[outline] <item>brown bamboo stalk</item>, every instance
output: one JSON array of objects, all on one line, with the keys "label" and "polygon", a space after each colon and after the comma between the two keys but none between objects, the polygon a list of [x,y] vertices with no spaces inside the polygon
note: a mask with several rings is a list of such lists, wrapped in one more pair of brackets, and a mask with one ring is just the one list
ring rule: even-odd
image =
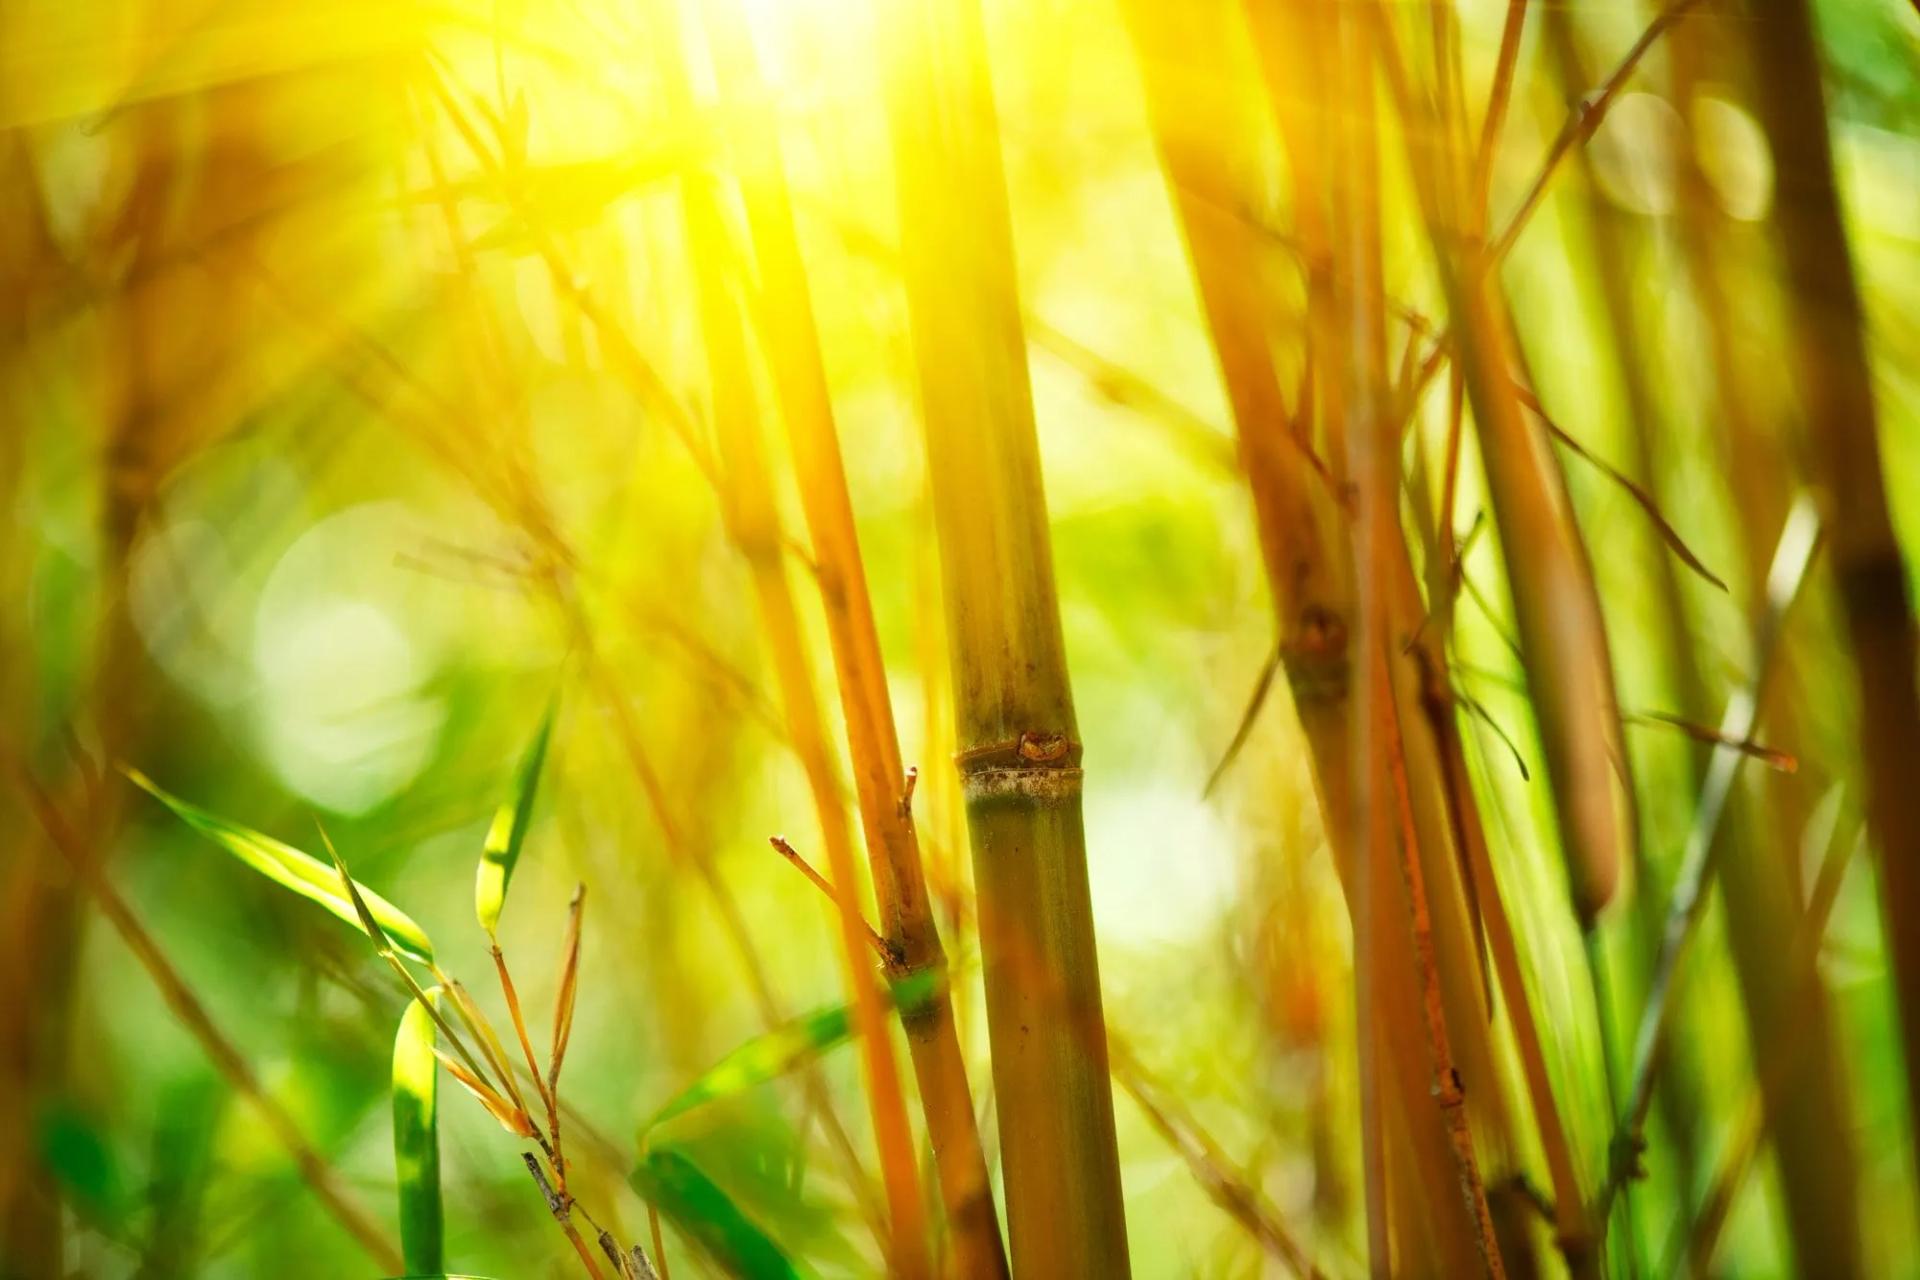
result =
[{"label": "brown bamboo stalk", "polygon": [[[864,913],[858,904],[858,878],[851,838],[784,560],[784,544],[761,443],[741,312],[734,299],[732,257],[710,177],[690,174],[682,181],[682,196],[710,370],[713,420],[720,446],[723,501],[730,535],[748,565],[793,744],[807,779],[838,899],[836,922],[860,1040],[869,1107],[889,1209],[888,1265],[898,1276],[923,1277],[931,1274],[924,1208],[885,1002],[866,956]],[[676,51],[663,59],[672,98],[690,110],[691,98]],[[661,5],[658,12],[670,18],[671,5]]]},{"label": "brown bamboo stalk", "polygon": [[1014,1275],[1126,1277],[1129,1267],[1082,823],[1080,755],[1052,567],[1005,189],[978,9],[973,0],[889,0],[881,6],[888,117],[899,200],[903,263],[940,548],[954,679],[957,732],[978,891],[981,941]]},{"label": "brown bamboo stalk", "polygon": [[[1363,16],[1335,8],[1331,16],[1336,51],[1333,101],[1343,102],[1335,164],[1330,167],[1335,235],[1334,307],[1344,338],[1346,475],[1357,497],[1352,529],[1359,623],[1354,647],[1361,667],[1355,699],[1354,775],[1365,780],[1356,843],[1375,864],[1397,864],[1412,941],[1433,1092],[1453,1155],[1462,1203],[1470,1220],[1482,1271],[1491,1278],[1505,1277],[1505,1268],[1468,1119],[1465,1086],[1454,1057],[1434,939],[1434,929],[1393,671],[1405,646],[1391,641],[1389,565],[1397,548],[1404,555],[1405,540],[1399,524],[1399,431],[1386,378],[1382,264],[1372,26]],[[1389,931],[1394,913],[1377,899],[1360,916],[1370,929]]]},{"label": "brown bamboo stalk", "polygon": [[[1420,704],[1436,744],[1453,832],[1480,907],[1487,950],[1509,1023],[1553,1192],[1556,1243],[1574,1276],[1597,1276],[1598,1256],[1577,1168],[1548,1070],[1538,1024],[1520,963],[1519,949],[1494,871],[1459,729],[1440,628],[1423,625],[1408,648],[1420,670]],[[1403,557],[1388,569],[1390,585],[1409,614],[1418,601],[1410,563]],[[1442,600],[1435,608],[1446,609],[1446,587],[1437,583],[1430,589],[1429,600]],[[1451,545],[1450,535],[1438,545]]]},{"label": "brown bamboo stalk", "polygon": [[[1432,131],[1413,126],[1404,131],[1416,191],[1451,312],[1452,355],[1462,374],[1481,444],[1483,466],[1508,568],[1513,607],[1550,780],[1572,905],[1585,933],[1618,885],[1624,850],[1630,849],[1635,821],[1607,638],[1587,553],[1547,433],[1524,414],[1515,379],[1517,351],[1495,276],[1502,246],[1489,247],[1469,228],[1448,222],[1440,193],[1452,187],[1452,161],[1433,146]],[[1402,113],[1416,116],[1423,110],[1383,21],[1379,22],[1381,65]],[[1536,191],[1563,151],[1557,142]],[[1624,71],[1609,81],[1609,93],[1617,92]],[[1635,47],[1642,52],[1661,25]]]},{"label": "brown bamboo stalk", "polygon": [[[1311,421],[1289,410],[1267,349],[1253,230],[1232,215],[1236,149],[1248,123],[1225,112],[1219,89],[1187,93],[1196,83],[1217,86],[1225,17],[1215,6],[1172,11],[1142,1],[1126,8],[1147,91],[1148,111],[1234,415],[1280,629],[1282,661],[1313,758],[1315,785],[1359,940],[1355,963],[1366,1013],[1361,1025],[1400,1029],[1362,1039],[1363,1130],[1386,1134],[1362,1139],[1368,1160],[1370,1252],[1377,1270],[1393,1266],[1392,1257],[1444,1259],[1454,1272],[1484,1267],[1475,1217],[1464,1197],[1454,1150],[1434,1100],[1420,973],[1402,905],[1406,900],[1398,855],[1362,858],[1355,834],[1369,776],[1353,756],[1355,728],[1350,671],[1358,612],[1344,509],[1308,446]],[[1468,910],[1448,828],[1437,756],[1424,726],[1409,747],[1410,797],[1419,827],[1418,851],[1436,930],[1436,969],[1476,1110],[1501,1162],[1506,1139]],[[1309,269],[1309,325],[1315,350],[1331,361],[1349,345],[1331,308],[1335,265],[1322,236],[1332,220],[1315,208],[1317,171],[1301,172],[1334,149],[1313,138],[1305,50],[1322,46],[1293,25],[1299,17],[1271,4],[1250,10],[1296,174],[1297,214]],[[1316,369],[1314,402],[1327,421],[1325,457],[1345,469],[1334,441],[1348,399],[1338,365]],[[1417,711],[1416,672],[1396,661],[1392,688],[1403,722]],[[1399,635],[1410,635],[1418,622],[1418,606],[1394,618]],[[1378,925],[1360,926],[1375,902],[1387,905]],[[1368,1096],[1377,1068],[1381,1088],[1377,1116]]]},{"label": "brown bamboo stalk", "polygon": [[[745,208],[760,271],[759,316],[777,393],[782,401],[840,692],[855,786],[892,973],[899,978],[945,970],[945,956],[930,902],[885,670],[858,540],[809,287],[772,117],[758,112],[736,138]],[[964,1276],[1005,1276],[1006,1261],[948,989],[944,982],[931,1000],[902,1016],[953,1242],[954,1264]],[[724,93],[748,110],[765,101],[766,92],[737,3],[708,5],[708,26]]]},{"label": "brown bamboo stalk", "polygon": [[1816,31],[1804,0],[1744,5],[1761,92],[1757,106],[1772,149],[1777,184],[1774,211],[1789,295],[1790,343],[1806,440],[1817,463],[1822,505],[1829,517],[1833,563],[1851,646],[1869,832],[1876,848],[1882,917],[1903,1032],[1910,1113],[1920,1118],[1920,933],[1912,925],[1920,915],[1920,798],[1912,784],[1912,762],[1920,757],[1920,697],[1915,676],[1920,647],[1905,566],[1888,511],[1862,310],[1836,187]]}]

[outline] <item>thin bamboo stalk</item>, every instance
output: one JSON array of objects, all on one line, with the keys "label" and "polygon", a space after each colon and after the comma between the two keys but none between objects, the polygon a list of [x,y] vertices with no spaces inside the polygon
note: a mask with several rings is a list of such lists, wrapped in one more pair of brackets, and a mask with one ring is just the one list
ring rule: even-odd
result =
[{"label": "thin bamboo stalk", "polygon": [[[1637,324],[1632,312],[1624,219],[1597,194],[1590,154],[1583,147],[1577,153],[1597,282],[1612,344],[1608,352],[1617,370],[1634,454],[1631,474],[1652,493],[1654,484],[1652,435],[1658,414],[1647,371],[1637,358]],[[1687,612],[1676,568],[1670,556],[1657,551],[1652,569],[1662,625],[1652,637],[1660,666],[1673,681],[1673,705],[1681,716],[1699,721],[1707,718],[1707,691],[1686,630]],[[1681,1061],[1662,1076],[1657,1100],[1671,1140],[1679,1201],[1690,1204],[1699,1158],[1701,1111],[1697,1080]],[[1637,884],[1629,915],[1639,981],[1653,964],[1660,945],[1660,901],[1671,871],[1652,866],[1643,841],[1636,841],[1632,850]],[[1549,5],[1544,13],[1544,36],[1573,116],[1592,81],[1580,53],[1571,14]],[[1697,791],[1700,772],[1696,754],[1688,753],[1681,784],[1689,795]]]},{"label": "thin bamboo stalk", "polygon": [[1018,1277],[1130,1274],[1081,815],[1081,757],[1054,583],[1005,188],[978,10],[972,0],[908,0],[881,4],[888,115],[899,200],[903,263],[940,548],[955,691],[956,725],[979,902],[980,933],[1014,1275]]},{"label": "thin bamboo stalk", "polygon": [[[447,460],[503,518],[515,523],[552,562],[536,578],[549,595],[577,647],[588,682],[610,715],[616,737],[672,860],[694,872],[721,921],[722,928],[743,969],[762,1022],[769,1031],[784,1024],[789,1016],[776,998],[767,967],[739,905],[710,858],[697,849],[648,756],[629,705],[586,620],[577,597],[555,566],[575,572],[582,563],[544,514],[544,502],[531,490],[505,494],[487,485],[454,457]],[[696,439],[682,407],[665,389],[617,320],[572,280],[549,245],[542,251],[550,269],[566,278],[562,292],[575,303],[614,353],[616,369],[637,387],[643,399],[668,416],[705,478],[715,480],[714,465]],[[818,1117],[834,1158],[877,1238],[887,1230],[869,1180],[817,1068],[810,1065],[799,1074],[808,1106]],[[440,85],[437,98],[480,166],[498,179],[498,163],[459,102]],[[457,260],[468,263],[472,253],[454,204],[441,202],[449,243]],[[392,414],[388,398],[367,394],[369,405]],[[401,423],[419,433],[421,425],[410,417]],[[405,372],[389,355],[379,362]]]},{"label": "thin bamboo stalk", "polygon": [[[931,1275],[924,1207],[884,997],[873,979],[865,953],[865,919],[857,898],[859,881],[849,830],[784,559],[783,541],[760,440],[742,317],[733,296],[727,234],[710,182],[703,174],[683,178],[682,201],[696,277],[702,333],[707,345],[715,429],[720,443],[722,492],[730,535],[747,562],[793,745],[808,783],[837,894],[841,954],[859,1028],[867,1097],[889,1209],[888,1265],[898,1276],[917,1277]],[[664,59],[673,96],[683,104],[691,101],[676,52]]]},{"label": "thin bamboo stalk", "polygon": [[[745,206],[760,272],[760,316],[777,393],[782,401],[841,697],[856,791],[891,969],[900,979],[945,969],[945,955],[932,911],[884,664],[861,555],[819,339],[773,119],[760,112],[736,138]],[[948,989],[943,983],[933,997],[903,1018],[960,1274],[971,1277],[1005,1276],[1006,1261]],[[749,108],[766,98],[743,18],[734,3],[708,5],[709,28],[724,92]]]}]

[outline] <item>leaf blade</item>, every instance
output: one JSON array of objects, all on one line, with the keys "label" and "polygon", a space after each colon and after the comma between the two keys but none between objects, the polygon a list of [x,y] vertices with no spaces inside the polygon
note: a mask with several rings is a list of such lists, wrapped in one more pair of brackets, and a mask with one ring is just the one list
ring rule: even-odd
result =
[{"label": "leaf blade", "polygon": [[803,1274],[772,1239],[737,1206],[730,1197],[681,1151],[667,1146],[650,1152],[631,1177],[637,1191],[710,1253],[726,1272],[753,1280],[797,1280]]},{"label": "leaf blade", "polygon": [[438,1062],[434,1054],[436,1032],[431,1013],[417,1001],[410,1001],[401,1017],[395,1039],[392,1063],[392,1118],[402,1254],[409,1274],[440,1274],[444,1267],[444,1224],[440,1174],[437,1105]]},{"label": "leaf blade", "polygon": [[[852,1039],[855,1032],[850,1005],[833,1005],[792,1020],[736,1047],[662,1106],[642,1127],[641,1138],[669,1121],[710,1102],[733,1095],[788,1074],[812,1058]],[[891,984],[891,1000],[897,1009],[908,1013],[933,995],[943,975],[929,969]]]},{"label": "leaf blade", "polygon": [[[169,793],[137,769],[122,766],[127,778],[172,811],[182,822],[266,878],[324,908],[338,918],[364,930],[364,924],[349,894],[344,891],[339,872],[295,847],[228,820]],[[424,930],[403,911],[365,886],[356,885],[368,910],[397,951],[423,963],[433,963],[433,945]]]},{"label": "leaf blade", "polygon": [[557,710],[557,699],[550,701],[534,735],[516,767],[511,793],[497,810],[490,826],[476,873],[476,917],[490,938],[496,932],[508,887],[529,826]]}]

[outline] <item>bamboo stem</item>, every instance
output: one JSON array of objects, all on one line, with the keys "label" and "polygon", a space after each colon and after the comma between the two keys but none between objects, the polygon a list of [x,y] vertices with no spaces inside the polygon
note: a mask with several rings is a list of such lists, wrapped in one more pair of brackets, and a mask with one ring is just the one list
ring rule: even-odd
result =
[{"label": "bamboo stem", "polygon": [[[1309,51],[1330,38],[1305,14],[1267,3],[1251,7],[1270,93],[1288,143],[1308,278],[1309,341],[1326,359],[1315,366],[1311,405],[1289,410],[1268,350],[1253,230],[1230,214],[1236,181],[1252,168],[1240,140],[1249,124],[1219,109],[1220,96],[1183,94],[1184,77],[1221,62],[1222,31],[1198,20],[1222,16],[1207,9],[1178,12],[1141,0],[1126,9],[1145,86],[1148,112],[1234,418],[1279,627],[1281,660],[1313,758],[1314,781],[1354,927],[1356,996],[1360,1008],[1361,1118],[1370,1261],[1376,1275],[1420,1256],[1459,1273],[1487,1267],[1477,1212],[1477,1171],[1464,1182],[1442,1112],[1434,1106],[1429,1045],[1404,1035],[1426,1025],[1412,935],[1390,904],[1407,901],[1397,858],[1372,856],[1359,828],[1373,779],[1385,786],[1384,756],[1354,753],[1358,735],[1351,669],[1359,614],[1346,512],[1327,468],[1310,449],[1315,413],[1326,430],[1325,458],[1345,469],[1338,440],[1358,418],[1338,356],[1355,344],[1335,302],[1353,263],[1333,257],[1324,236],[1343,219],[1318,207],[1321,189],[1339,184],[1313,167],[1345,146],[1316,138],[1313,102],[1352,98],[1321,79]],[[1435,931],[1437,973],[1477,1112],[1496,1152],[1507,1142],[1465,890],[1453,853],[1437,756],[1423,726],[1412,783],[1422,865]],[[1402,662],[1390,686],[1395,699],[1415,698],[1413,669]],[[1364,288],[1377,316],[1387,307],[1375,268]],[[1411,633],[1419,611],[1401,606],[1392,625]],[[1389,412],[1383,389],[1375,393],[1378,414]],[[1377,385],[1384,356],[1370,362]]]},{"label": "bamboo stem", "polygon": [[[1356,15],[1335,11],[1338,100],[1348,103],[1333,171],[1333,219],[1337,240],[1333,300],[1345,341],[1346,474],[1357,495],[1352,541],[1358,593],[1358,632],[1354,647],[1361,668],[1355,697],[1354,775],[1364,780],[1355,845],[1375,864],[1397,864],[1412,944],[1433,1092],[1448,1139],[1482,1271],[1496,1280],[1506,1274],[1467,1117],[1465,1081],[1455,1065],[1435,948],[1434,930],[1389,654],[1389,560],[1394,546],[1405,547],[1397,516],[1400,487],[1397,425],[1391,423],[1386,374],[1373,66],[1369,23]],[[1383,904],[1375,900],[1364,917],[1369,930],[1386,930]]]},{"label": "bamboo stem", "polygon": [[[694,260],[701,324],[710,367],[714,422],[720,445],[724,508],[731,537],[746,559],[793,744],[807,779],[837,896],[836,922],[860,1040],[869,1106],[889,1210],[888,1264],[898,1276],[919,1277],[931,1275],[926,1226],[911,1135],[884,1000],[867,963],[864,916],[856,899],[859,881],[849,830],[783,556],[783,543],[760,440],[741,314],[733,297],[727,235],[708,177],[692,174],[682,181],[682,203]],[[682,106],[691,102],[678,56],[668,56],[669,92]],[[670,18],[672,5],[661,5],[658,12]]]},{"label": "bamboo stem", "polygon": [[[631,710],[602,660],[588,649],[585,664],[589,678],[612,713],[614,731],[673,860],[692,867],[721,921],[723,930],[742,967],[763,1025],[772,1031],[790,1020],[775,996],[763,958],[738,903],[711,862],[694,851],[642,743]],[[877,1238],[887,1232],[874,1192],[817,1067],[810,1063],[799,1076],[809,1105],[819,1117],[831,1151]]]},{"label": "bamboo stem", "polygon": [[956,728],[979,898],[980,931],[1014,1275],[1098,1275],[1122,1280],[1129,1267],[1081,814],[1080,752],[1055,591],[1002,167],[975,0],[882,2],[889,123],[900,208],[903,262],[939,540],[954,679]]},{"label": "bamboo stem", "polygon": [[[859,809],[890,963],[896,978],[945,970],[945,956],[928,893],[911,807],[912,775],[903,762],[806,275],[773,120],[762,112],[738,138],[745,209],[760,268],[760,317],[777,393],[782,402],[839,688]],[[948,988],[943,981],[931,999],[903,1017],[958,1268],[967,1277],[1005,1276],[1006,1261]],[[709,26],[722,88],[739,103],[760,104],[767,96],[737,3],[708,5]]]}]

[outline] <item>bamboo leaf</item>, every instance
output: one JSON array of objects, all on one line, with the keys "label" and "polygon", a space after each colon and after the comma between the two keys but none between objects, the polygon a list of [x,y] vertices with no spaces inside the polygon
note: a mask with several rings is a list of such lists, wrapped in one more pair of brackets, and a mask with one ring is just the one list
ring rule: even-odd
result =
[{"label": "bamboo leaf", "polygon": [[[366,928],[339,872],[305,853],[278,840],[229,821],[166,792],[138,769],[122,766],[129,779],[166,806],[186,824],[270,880],[319,905],[346,922]],[[433,946],[422,928],[397,907],[364,886],[356,886],[368,912],[395,949],[426,964],[433,961]]]},{"label": "bamboo leaf", "polygon": [[525,1111],[516,1107],[461,1063],[437,1048],[432,1051],[436,1058],[468,1092],[472,1094],[507,1131],[521,1138],[532,1138],[535,1133],[531,1119]]},{"label": "bamboo leaf", "polygon": [[686,1155],[672,1147],[652,1150],[631,1177],[636,1190],[707,1251],[725,1272],[751,1280],[795,1280],[803,1274],[780,1248]]},{"label": "bamboo leaf", "polygon": [[410,1001],[399,1022],[392,1059],[392,1097],[393,1129],[402,1252],[409,1272],[438,1275],[443,1267],[443,1223],[437,1117],[437,1062],[434,1056],[435,1026],[429,1010],[416,1001]]},{"label": "bamboo leaf", "polygon": [[[641,1137],[671,1120],[712,1101],[728,1097],[784,1075],[853,1038],[854,1030],[851,1006],[843,1004],[827,1007],[789,1022],[734,1049],[656,1112],[642,1127]],[[892,984],[892,1001],[898,1010],[910,1012],[930,997],[937,988],[941,975],[929,969]]]},{"label": "bamboo leaf", "polygon": [[557,699],[549,704],[516,769],[511,793],[497,811],[488,832],[476,876],[476,912],[480,925],[491,937],[496,931],[508,887],[528,829],[557,708]]}]

